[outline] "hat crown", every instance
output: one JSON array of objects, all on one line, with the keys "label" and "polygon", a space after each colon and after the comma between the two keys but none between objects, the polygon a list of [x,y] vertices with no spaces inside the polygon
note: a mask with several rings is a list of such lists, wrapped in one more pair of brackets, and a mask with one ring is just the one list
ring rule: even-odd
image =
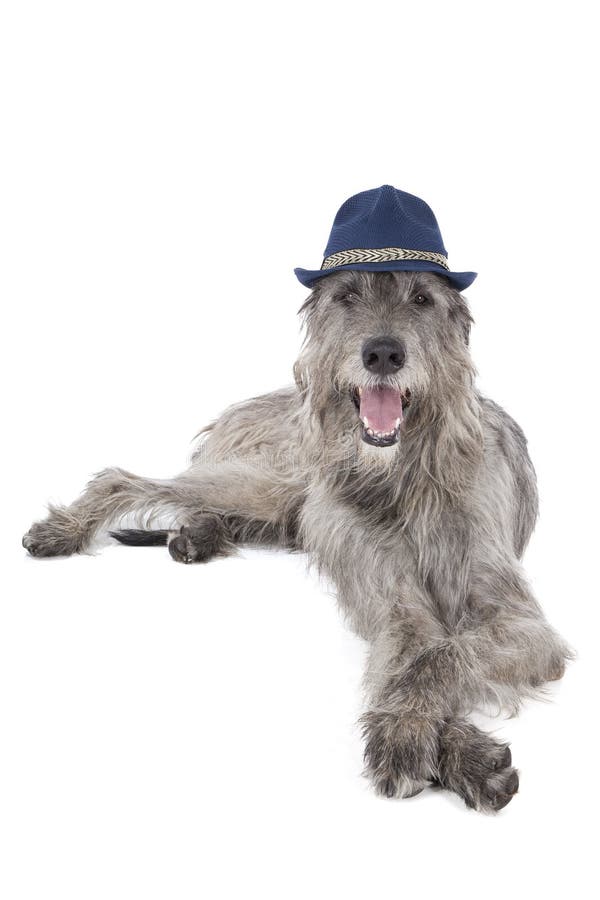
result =
[{"label": "hat crown", "polygon": [[345,201],[336,214],[325,253],[325,258],[340,251],[358,248],[373,249],[391,247],[398,247],[414,250],[432,251],[447,255],[437,221],[430,207],[420,198],[389,185],[358,193]]},{"label": "hat crown", "polygon": [[471,285],[477,274],[471,271],[457,272],[451,270],[437,221],[430,207],[420,198],[386,184],[354,195],[344,202],[336,214],[320,269],[295,268],[294,272],[301,283],[312,289],[317,281],[339,271],[351,270],[373,272],[432,272],[444,276],[455,289],[462,290]]}]

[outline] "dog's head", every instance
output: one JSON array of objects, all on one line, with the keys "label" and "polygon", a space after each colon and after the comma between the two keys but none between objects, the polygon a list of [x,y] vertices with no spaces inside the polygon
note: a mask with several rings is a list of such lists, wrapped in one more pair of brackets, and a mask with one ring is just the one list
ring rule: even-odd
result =
[{"label": "dog's head", "polygon": [[432,273],[343,271],[321,279],[301,309],[306,323],[306,340],[295,370],[297,381],[313,418],[331,446],[338,439],[343,439],[348,449],[383,458],[394,454],[407,431],[421,423],[432,422],[459,398],[472,389],[472,368],[468,348],[471,319],[466,302],[444,277]]}]

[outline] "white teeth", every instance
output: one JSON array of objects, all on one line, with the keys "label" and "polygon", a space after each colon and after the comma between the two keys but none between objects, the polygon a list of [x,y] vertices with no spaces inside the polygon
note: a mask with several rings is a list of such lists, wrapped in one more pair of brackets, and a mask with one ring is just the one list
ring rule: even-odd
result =
[{"label": "white teeth", "polygon": [[400,418],[397,418],[395,422],[395,429],[397,429],[399,427],[401,420]]},{"label": "white teeth", "polygon": [[375,431],[372,429],[367,429],[367,433],[381,439],[384,438],[389,438],[393,437],[396,433],[396,428],[386,432],[379,431]]},{"label": "white teeth", "polygon": [[361,419],[364,425],[365,433],[378,439],[391,439],[396,437],[400,420],[398,419],[395,427],[388,431],[378,431],[369,426],[368,420],[366,417]]}]

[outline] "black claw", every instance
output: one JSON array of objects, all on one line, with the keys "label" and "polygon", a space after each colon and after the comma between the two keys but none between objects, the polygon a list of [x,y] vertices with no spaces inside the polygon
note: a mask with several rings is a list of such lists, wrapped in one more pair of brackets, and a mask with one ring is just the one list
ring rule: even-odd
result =
[{"label": "black claw", "polygon": [[185,538],[181,536],[177,536],[168,545],[169,552],[174,560],[182,562],[188,562],[188,557]]},{"label": "black claw", "polygon": [[405,794],[403,799],[409,799],[414,797],[420,794],[425,789],[421,787],[418,787],[410,793],[409,794]]},{"label": "black claw", "polygon": [[492,805],[493,809],[497,812],[505,808],[512,799],[513,794],[498,794],[495,799]]},{"label": "black claw", "polygon": [[513,770],[510,774],[502,790],[494,789],[490,787],[484,791],[485,796],[489,799],[491,807],[494,811],[499,811],[505,807],[511,800],[518,790],[519,785],[519,781],[517,772]]},{"label": "black claw", "polygon": [[379,788],[382,795],[390,799],[395,797],[395,784],[393,779],[386,779],[385,781],[381,782]]},{"label": "black claw", "polygon": [[510,792],[512,796],[518,791],[519,785],[519,780],[518,775],[515,770],[511,775],[508,782],[506,786],[506,790]]},{"label": "black claw", "polygon": [[509,746],[506,746],[502,754],[497,763],[496,768],[499,769],[510,767],[512,763],[512,756],[511,751]]}]

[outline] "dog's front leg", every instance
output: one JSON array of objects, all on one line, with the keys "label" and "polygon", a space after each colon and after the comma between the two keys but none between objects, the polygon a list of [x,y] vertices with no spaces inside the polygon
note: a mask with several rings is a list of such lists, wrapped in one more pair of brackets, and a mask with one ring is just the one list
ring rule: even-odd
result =
[{"label": "dog's front leg", "polygon": [[503,555],[489,553],[487,557],[493,564],[482,565],[475,558],[470,597],[458,633],[462,645],[474,660],[473,670],[478,676],[474,686],[478,694],[474,700],[495,701],[512,713],[516,712],[522,698],[529,695],[546,682],[560,679],[564,673],[565,662],[574,656],[567,644],[550,625],[532,592],[517,561]]},{"label": "dog's front leg", "polygon": [[401,643],[396,643],[386,634],[374,644],[371,667],[377,674],[371,707],[362,719],[365,742],[365,759],[367,771],[377,791],[387,797],[411,797],[430,784],[435,783],[458,794],[469,807],[496,813],[510,801],[518,789],[518,774],[511,764],[510,750],[506,744],[497,741],[474,726],[461,714],[464,700],[471,690],[472,660],[459,641],[450,637],[423,649],[407,661]]},{"label": "dog's front leg", "polygon": [[433,636],[435,628],[429,629],[429,638],[424,637],[421,621],[415,629],[412,616],[397,611],[373,643],[367,673],[370,704],[361,721],[365,743],[366,770],[378,792],[388,797],[411,797],[437,778],[441,735],[445,722],[455,714],[456,700],[464,674],[464,661],[460,657],[460,649],[451,640]]},{"label": "dog's front leg", "polygon": [[370,707],[362,719],[367,772],[378,792],[388,797],[408,797],[417,793],[428,784],[435,783],[458,794],[470,807],[495,813],[509,802],[518,789],[518,775],[512,767],[509,748],[474,726],[464,717],[478,691],[480,672],[472,646],[459,635],[451,633],[421,606],[397,609],[373,643],[367,676],[370,695]]}]

